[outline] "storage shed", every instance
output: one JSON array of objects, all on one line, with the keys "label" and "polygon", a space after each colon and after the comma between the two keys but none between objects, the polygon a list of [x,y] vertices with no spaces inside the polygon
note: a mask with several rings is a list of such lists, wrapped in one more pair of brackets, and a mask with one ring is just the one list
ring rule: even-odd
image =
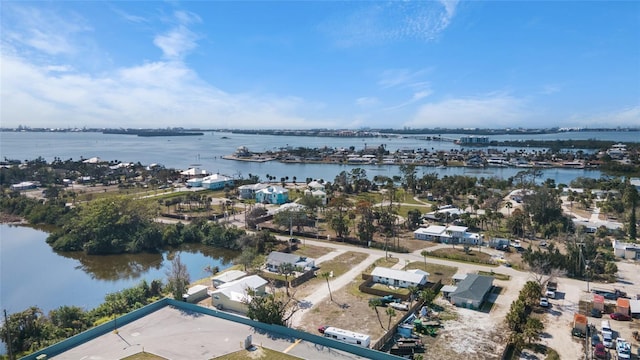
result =
[{"label": "storage shed", "polygon": [[594,294],[593,297],[593,308],[602,311],[600,312],[604,312],[604,296],[598,294]]},{"label": "storage shed", "polygon": [[207,292],[208,288],[206,285],[197,285],[190,287],[187,291],[187,293],[183,294],[183,300],[190,303],[195,303],[200,301],[208,296]]},{"label": "storage shed", "polygon": [[618,298],[616,304],[616,312],[619,313],[626,315],[630,315],[630,304],[629,299],[623,298]]}]

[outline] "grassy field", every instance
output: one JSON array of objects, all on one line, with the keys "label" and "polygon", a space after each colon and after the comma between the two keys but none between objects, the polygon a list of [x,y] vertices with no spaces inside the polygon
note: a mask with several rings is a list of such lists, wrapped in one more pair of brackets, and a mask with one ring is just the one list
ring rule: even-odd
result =
[{"label": "grassy field", "polygon": [[407,269],[420,269],[425,271],[429,273],[429,282],[437,282],[441,280],[443,284],[449,284],[453,276],[458,270],[458,268],[449,266],[439,265],[430,263],[426,263],[426,267],[424,262],[412,262],[408,264]]},{"label": "grassy field", "polygon": [[478,271],[478,274],[481,275],[491,276],[498,280],[502,280],[506,281],[510,280],[510,276],[505,274],[493,272],[494,271]]},{"label": "grassy field", "polygon": [[304,256],[316,259],[334,250],[328,247],[324,247],[309,245],[304,245],[300,244],[298,248],[294,253],[298,255]]},{"label": "grassy field", "polygon": [[214,359],[219,360],[238,360],[251,359],[274,360],[295,360],[300,358],[266,348],[262,347],[258,347],[254,346],[251,350],[242,350],[229,354],[214,358]]},{"label": "grassy field", "polygon": [[166,360],[165,358],[146,352],[142,352],[124,358],[121,360]]},{"label": "grassy field", "polygon": [[459,246],[455,248],[444,248],[429,252],[429,256],[435,256],[433,257],[443,258],[454,261],[474,263],[478,263],[483,264],[489,266],[498,266],[494,264],[489,264],[492,260],[490,254],[478,251],[474,247],[468,252],[470,253],[465,253],[464,249]]}]

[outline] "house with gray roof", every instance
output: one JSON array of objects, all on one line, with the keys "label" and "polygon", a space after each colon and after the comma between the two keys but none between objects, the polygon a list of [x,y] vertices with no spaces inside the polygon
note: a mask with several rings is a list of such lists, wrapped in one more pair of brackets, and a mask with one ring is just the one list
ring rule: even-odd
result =
[{"label": "house with gray roof", "polygon": [[457,306],[466,308],[479,309],[490,293],[493,286],[493,277],[474,274],[468,274],[465,279],[460,282],[454,292],[451,292],[449,296],[451,303]]}]

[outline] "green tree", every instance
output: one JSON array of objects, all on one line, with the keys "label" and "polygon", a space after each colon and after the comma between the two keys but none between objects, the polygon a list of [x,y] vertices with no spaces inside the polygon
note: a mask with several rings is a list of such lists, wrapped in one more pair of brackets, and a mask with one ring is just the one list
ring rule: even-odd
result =
[{"label": "green tree", "polygon": [[388,325],[387,329],[391,329],[391,322],[392,318],[396,316],[397,315],[396,312],[393,308],[388,307],[386,310],[386,313],[388,317]]},{"label": "green tree", "polygon": [[532,317],[528,317],[524,326],[522,334],[527,343],[531,344],[539,340],[542,333],[544,329],[544,324],[537,318]]},{"label": "green tree", "polygon": [[366,244],[373,239],[373,236],[375,232],[374,218],[374,214],[372,209],[372,205],[369,201],[365,200],[360,200],[356,205],[356,212],[360,215],[360,219],[357,225],[357,231],[356,233],[360,241],[364,244]]},{"label": "green tree", "polygon": [[250,267],[251,267],[256,258],[257,258],[258,254],[255,248],[253,247],[244,247],[241,253],[234,261],[234,263],[242,265],[245,272]]},{"label": "green tree", "polygon": [[540,298],[542,294],[541,284],[535,281],[527,281],[524,286],[520,293],[520,297],[524,302],[525,306],[532,307],[538,303]]},{"label": "green tree", "polygon": [[421,256],[423,256],[424,262],[424,269],[426,272],[427,266],[427,264],[426,259],[429,254],[430,253],[426,250],[422,250],[420,253]]},{"label": "green tree", "polygon": [[279,265],[277,269],[279,274],[283,275],[285,278],[285,284],[286,294],[288,297],[290,296],[289,291],[289,283],[288,278],[295,273],[295,267],[290,263],[283,263]]},{"label": "green tree", "polygon": [[419,292],[419,296],[420,300],[422,300],[426,306],[430,306],[438,295],[435,291],[429,288],[426,288]]},{"label": "green tree", "polygon": [[406,223],[409,230],[413,231],[419,228],[422,222],[421,216],[421,212],[417,209],[412,209],[408,211],[407,215],[407,219]]},{"label": "green tree", "polygon": [[252,289],[247,289],[248,300],[244,300],[248,310],[247,315],[250,319],[265,323],[283,326],[287,326],[290,319],[298,309],[297,305],[292,297],[285,297],[280,293],[268,293],[260,296]]},{"label": "green tree", "polygon": [[327,285],[330,297],[330,300],[333,302],[332,294],[329,281],[331,274],[330,272],[325,271],[320,274],[321,277],[326,280]]},{"label": "green tree", "polygon": [[347,216],[350,205],[349,201],[346,196],[342,195],[335,197],[330,201],[329,206],[330,210],[328,215],[329,225],[331,229],[335,231],[338,238],[342,238],[348,234],[349,230],[349,221]]},{"label": "green tree", "polygon": [[385,330],[385,329],[381,321],[380,315],[378,310],[378,306],[382,306],[382,303],[380,299],[378,298],[371,298],[373,299],[369,299],[368,306],[375,311],[377,318],[382,329]]}]

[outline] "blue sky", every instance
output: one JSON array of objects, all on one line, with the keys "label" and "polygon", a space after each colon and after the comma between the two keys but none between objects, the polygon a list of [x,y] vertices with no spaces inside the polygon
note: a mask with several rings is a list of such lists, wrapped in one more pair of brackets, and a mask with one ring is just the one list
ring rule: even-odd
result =
[{"label": "blue sky", "polygon": [[591,127],[640,126],[640,1],[388,1],[188,1],[184,2],[124,1],[58,1],[36,2],[0,1],[0,104],[1,126],[64,127],[170,127],[233,128],[416,128]]}]

